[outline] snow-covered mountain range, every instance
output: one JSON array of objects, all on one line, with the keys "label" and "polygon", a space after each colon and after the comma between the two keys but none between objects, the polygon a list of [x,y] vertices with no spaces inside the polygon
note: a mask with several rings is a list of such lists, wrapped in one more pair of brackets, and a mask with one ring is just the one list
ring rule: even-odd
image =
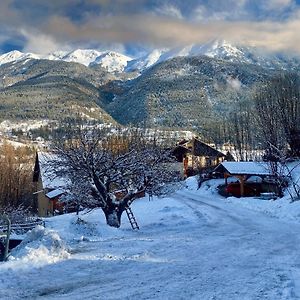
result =
[{"label": "snow-covered mountain range", "polygon": [[100,65],[108,71],[113,73],[130,72],[136,71],[140,73],[152,66],[158,63],[177,57],[187,57],[204,55],[213,58],[222,59],[227,61],[254,64],[264,67],[271,68],[279,67],[284,68],[292,63],[296,59],[299,65],[299,60],[293,56],[292,58],[281,54],[267,53],[258,49],[250,47],[244,47],[236,46],[224,40],[215,40],[201,45],[196,44],[170,49],[155,49],[141,57],[133,58],[117,52],[111,51],[100,51],[92,49],[78,49],[70,52],[64,51],[59,51],[51,53],[47,55],[43,55],[31,53],[23,53],[16,50],[0,55],[0,65],[11,62],[21,61],[31,59],[37,59],[60,60],[68,62],[76,62],[87,66]]},{"label": "snow-covered mountain range", "polygon": [[[158,49],[154,50],[147,55],[140,58],[135,59],[129,62],[126,68],[127,71],[137,70],[142,71],[155,64],[161,62],[177,57],[185,57],[200,56],[202,55],[214,58],[235,60],[240,59],[245,57],[244,52],[238,48],[223,40],[214,40],[214,41],[201,45],[194,44],[182,47],[179,47],[171,49]],[[249,63],[251,61],[246,59]],[[244,61],[245,59],[241,59]]]},{"label": "snow-covered mountain range", "polygon": [[275,53],[267,52],[263,49],[259,49],[254,47],[248,47],[236,46],[224,40],[213,40],[213,41],[200,45],[196,44],[170,49],[157,49],[149,53],[148,55],[129,61],[124,71],[130,71],[137,70],[141,72],[153,65],[176,57],[181,57],[206,56],[213,58],[239,63],[254,64],[261,67],[274,69],[277,68],[289,69],[300,65],[300,58],[296,56],[291,56],[280,53]]},{"label": "snow-covered mountain range", "polygon": [[265,53],[259,49],[235,46],[225,41],[216,41],[201,45],[193,45],[171,49],[156,49],[140,58],[132,58],[116,52],[89,49],[85,50],[78,49],[70,52],[59,51],[44,55],[13,51],[0,56],[0,101],[3,105],[0,111],[0,116],[3,120],[30,119],[41,120],[45,118],[59,122],[79,115],[83,118],[97,120],[103,123],[136,124],[146,124],[150,127],[195,128],[200,124],[206,124],[201,130],[211,133],[211,128],[216,128],[215,123],[221,113],[228,110],[232,93],[236,96],[236,91],[243,90],[248,91],[265,79],[269,78],[282,69],[300,71],[300,60],[295,57]]},{"label": "snow-covered mountain range", "polygon": [[24,61],[31,59],[41,59],[56,60],[60,60],[68,62],[74,62],[82,64],[87,66],[96,64],[100,65],[106,69],[110,72],[123,72],[128,62],[132,60],[132,58],[122,54],[116,52],[110,51],[101,52],[96,50],[90,49],[78,49],[70,52],[62,51],[53,52],[47,55],[43,55],[30,53],[23,53],[16,50],[0,55],[0,65],[11,62]]}]

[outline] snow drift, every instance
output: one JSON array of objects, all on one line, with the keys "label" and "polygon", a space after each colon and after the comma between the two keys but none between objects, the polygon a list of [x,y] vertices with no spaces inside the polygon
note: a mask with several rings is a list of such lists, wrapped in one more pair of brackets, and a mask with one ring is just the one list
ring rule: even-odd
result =
[{"label": "snow drift", "polygon": [[21,244],[17,247],[11,252],[10,260],[22,260],[24,263],[29,262],[33,264],[41,265],[53,263],[63,259],[67,259],[69,255],[68,249],[65,242],[61,238],[58,233],[53,230],[46,229],[42,226],[38,226],[29,232],[28,232]]}]

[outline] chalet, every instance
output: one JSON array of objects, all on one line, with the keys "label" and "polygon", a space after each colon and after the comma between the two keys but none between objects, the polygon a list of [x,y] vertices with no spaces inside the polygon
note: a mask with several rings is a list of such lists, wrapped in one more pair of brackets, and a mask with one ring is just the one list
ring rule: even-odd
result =
[{"label": "chalet", "polygon": [[178,161],[183,163],[184,174],[186,178],[187,177],[193,175],[199,171],[204,169],[206,170],[210,170],[226,159],[226,155],[223,153],[217,150],[211,146],[201,141],[197,138],[194,138],[190,141],[185,140],[181,142],[175,147],[173,151],[173,155],[177,158]]},{"label": "chalet", "polygon": [[34,169],[33,180],[35,187],[35,191],[36,199],[38,210],[38,215],[41,217],[53,216],[57,213],[62,213],[63,209],[63,205],[59,202],[59,198],[66,192],[67,188],[68,181],[64,179],[51,176],[51,172],[49,172],[47,163],[58,158],[50,153],[41,152],[37,152],[36,157]]}]

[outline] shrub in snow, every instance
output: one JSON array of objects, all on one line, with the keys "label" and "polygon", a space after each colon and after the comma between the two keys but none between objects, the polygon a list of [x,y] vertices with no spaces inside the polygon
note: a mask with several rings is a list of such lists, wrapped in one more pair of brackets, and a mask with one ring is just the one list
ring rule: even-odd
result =
[{"label": "shrub in snow", "polygon": [[12,224],[13,223],[27,223],[30,218],[30,214],[31,216],[29,209],[21,205],[17,206],[18,207],[10,206],[0,207],[0,214],[4,214],[8,216]]},{"label": "shrub in snow", "polygon": [[72,229],[76,231],[76,233],[77,233],[83,236],[85,235],[90,236],[98,235],[99,233],[97,229],[97,225],[94,223],[88,222],[80,218],[77,218],[76,221],[74,221],[71,223]]}]

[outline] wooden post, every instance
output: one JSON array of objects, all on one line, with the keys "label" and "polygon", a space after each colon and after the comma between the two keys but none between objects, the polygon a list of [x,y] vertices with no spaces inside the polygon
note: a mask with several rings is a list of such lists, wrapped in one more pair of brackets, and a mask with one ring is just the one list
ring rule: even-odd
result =
[{"label": "wooden post", "polygon": [[183,160],[184,174],[184,178],[188,177],[187,176],[188,164],[188,158],[186,155]]},{"label": "wooden post", "polygon": [[225,173],[224,172],[225,183],[226,187],[228,184],[228,180],[229,174]]},{"label": "wooden post", "polygon": [[241,178],[240,180],[240,184],[241,190],[240,188],[241,193],[241,197],[245,196],[244,195],[244,178]]},{"label": "wooden post", "polygon": [[238,180],[239,178],[240,184],[240,194],[242,198],[244,195],[244,190],[245,192],[244,186],[245,180],[245,176],[237,176]]}]

